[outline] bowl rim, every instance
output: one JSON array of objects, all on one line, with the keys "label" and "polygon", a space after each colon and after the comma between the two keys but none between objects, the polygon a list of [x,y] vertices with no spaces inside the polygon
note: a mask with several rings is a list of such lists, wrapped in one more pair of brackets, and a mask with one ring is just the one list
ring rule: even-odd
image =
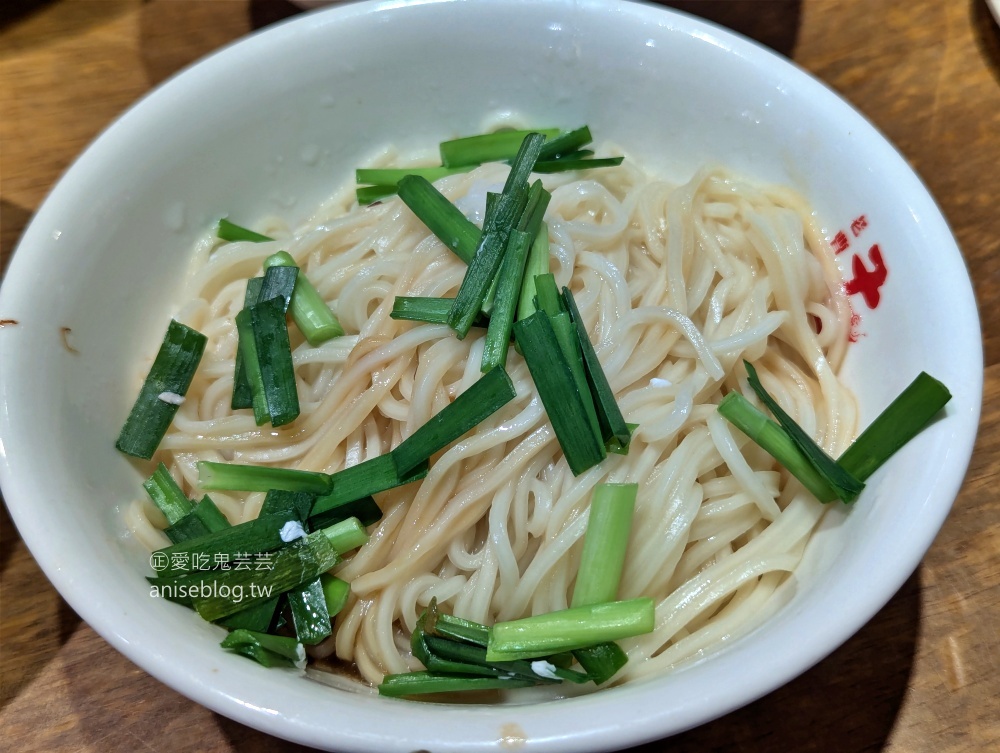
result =
[{"label": "bowl rim", "polygon": [[[461,710],[464,731],[485,723],[500,725],[514,718],[547,731],[526,741],[528,749],[553,751],[608,750],[645,742],[707,722],[765,695],[820,661],[850,637],[884,605],[914,571],[939,530],[961,486],[972,453],[982,396],[983,358],[981,335],[977,352],[969,353],[968,373],[979,381],[970,385],[979,399],[975,409],[961,415],[963,429],[954,453],[958,460],[940,480],[940,497],[948,499],[923,520],[910,560],[895,569],[902,577],[888,578],[858,600],[851,620],[806,646],[794,646],[777,660],[773,674],[719,689],[713,695],[683,700],[665,712],[661,698],[646,688],[670,689],[664,677],[615,689],[609,693],[634,710],[633,725],[608,720],[574,733],[561,718],[593,714],[605,706],[609,692],[560,701],[567,711],[544,704],[529,706],[468,707],[445,704],[434,706],[428,714],[438,720],[440,710]],[[332,740],[317,735],[324,730],[307,720],[277,716],[274,711],[226,687],[209,684],[180,670],[169,655],[158,652],[118,624],[109,624],[98,608],[69,586],[65,569],[54,566],[54,556],[40,521],[32,514],[19,469],[9,464],[3,446],[7,397],[6,389],[0,395],[0,480],[12,519],[47,577],[78,614],[115,648],[154,677],[206,707],[262,731],[309,745],[361,751],[408,750],[430,739],[402,740],[383,731],[351,734]],[[341,19],[388,12],[402,4],[396,0],[369,0],[313,10],[247,35],[182,70],[137,100],[81,153],[52,190],[22,236],[3,282],[22,277],[21,249],[31,247],[45,228],[40,216],[70,191],[69,182],[91,166],[92,155],[129,127],[132,112],[159,108],[182,86],[194,69],[207,78],[233,61],[291,39],[299,30],[334,23]],[[960,261],[961,254],[936,203],[893,145],[842,97],[793,62],[760,45],[716,24],[664,7],[629,1],[626,5],[637,15],[655,14],[655,21],[668,21],[672,33],[709,35],[735,54],[778,69],[824,104],[842,110],[855,126],[879,142],[925,207],[924,221],[936,222]],[[464,751],[497,749],[496,733],[489,738],[439,740],[433,744],[437,751]],[[346,711],[368,717],[369,697],[344,695],[332,705],[341,704]],[[964,301],[979,332],[975,301],[970,283]],[[381,699],[380,704],[393,704],[393,713],[403,715],[415,704]],[[426,0],[426,5],[448,5],[469,0]],[[0,355],[17,357],[0,342]],[[502,0],[510,8],[516,8],[518,0]],[[418,705],[421,714],[428,713],[426,705]],[[0,306],[5,288],[0,286]]]}]

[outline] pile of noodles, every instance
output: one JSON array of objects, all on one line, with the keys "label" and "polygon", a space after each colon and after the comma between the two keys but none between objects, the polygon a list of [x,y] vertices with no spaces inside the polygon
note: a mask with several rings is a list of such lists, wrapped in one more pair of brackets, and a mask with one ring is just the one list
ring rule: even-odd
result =
[{"label": "pile of noodles", "polygon": [[[836,457],[855,432],[856,406],[835,373],[846,347],[849,312],[832,258],[806,204],[789,189],[752,186],[720,169],[704,169],[681,187],[650,179],[628,161],[616,168],[543,177],[553,196],[546,215],[556,282],[571,288],[626,420],[638,424],[627,456],[614,455],[576,478],[567,466],[522,358],[512,350],[506,366],[518,392],[516,398],[434,459],[425,480],[376,496],[385,517],[371,529],[371,540],[335,571],[353,590],[332,637],[311,652],[348,661],[373,685],[385,674],[420,669],[407,648],[409,632],[432,597],[448,612],[486,624],[566,608],[572,595],[593,487],[600,482],[637,482],[639,492],[619,598],[651,596],[656,604],[655,632],[621,642],[630,660],[612,684],[649,675],[690,660],[754,628],[776,608],[776,591],[792,574],[825,508],[717,412],[714,406],[731,389],[750,395],[741,361],[755,362],[765,386],[818,443]],[[192,497],[199,498],[197,460],[228,461],[332,472],[388,452],[478,379],[483,332],[475,330],[462,342],[445,326],[393,321],[389,315],[395,295],[448,296],[456,293],[465,268],[398,199],[359,208],[347,190],[326,204],[309,224],[292,232],[275,220],[256,228],[280,240],[268,243],[200,243],[178,318],[208,335],[206,356],[158,454]],[[256,426],[250,410],[230,410],[237,336],[233,318],[242,307],[247,278],[260,274],[262,259],[280,249],[289,251],[337,314],[348,334],[313,348],[290,326],[302,414],[286,427]],[[479,224],[487,191],[500,189],[508,168],[494,163],[436,184]],[[127,512],[129,526],[150,549],[167,544],[158,513],[148,501],[136,501]],[[212,498],[233,524],[256,517],[265,495],[212,492]]]}]

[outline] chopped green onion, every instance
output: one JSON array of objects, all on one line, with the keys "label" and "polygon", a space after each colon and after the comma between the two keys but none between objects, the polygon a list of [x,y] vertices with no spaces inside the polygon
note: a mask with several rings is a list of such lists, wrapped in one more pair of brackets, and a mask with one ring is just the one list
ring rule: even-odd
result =
[{"label": "chopped green onion", "polygon": [[[297,280],[289,307],[293,320],[311,346],[317,346],[332,338],[342,336],[344,332],[338,320],[302,270],[300,269],[297,276]],[[285,251],[280,251],[265,259],[264,264],[265,269],[274,266],[297,266],[293,258]]]},{"label": "chopped green onion", "polygon": [[502,260],[497,279],[496,292],[491,312],[481,360],[481,371],[486,372],[498,366],[505,367],[509,347],[517,302],[525,264],[533,238],[530,233],[514,229],[510,234],[507,247]]},{"label": "chopped green onion", "polygon": [[300,409],[291,350],[285,318],[284,299],[274,298],[256,304],[249,309],[250,325],[253,336],[260,376],[259,386],[250,378],[251,389],[259,388],[263,390],[263,396],[270,422],[274,428],[289,423],[299,416]]},{"label": "chopped green onion", "polygon": [[392,168],[356,169],[356,183],[361,184],[375,184],[385,186],[398,185],[401,180],[408,176],[418,176],[432,182],[444,177],[467,172],[474,168],[474,164],[460,167],[433,166],[429,167]]},{"label": "chopped green onion", "polygon": [[535,129],[531,130],[507,130],[446,141],[440,144],[440,152],[443,165],[450,167],[473,166],[492,161],[501,161],[514,158],[526,137],[534,133],[539,133],[548,138],[555,138],[560,134],[559,129]]},{"label": "chopped green onion", "polygon": [[373,524],[382,518],[382,512],[373,497],[369,495],[354,500],[342,502],[319,513],[309,517],[309,523],[314,528],[321,528],[336,524],[352,517],[357,518],[365,527]]},{"label": "chopped green onion", "polygon": [[222,647],[252,659],[266,667],[282,666],[287,667],[298,666],[305,662],[306,656],[302,644],[294,638],[271,635],[261,632],[244,629],[235,629],[221,643]]},{"label": "chopped green onion", "polygon": [[534,171],[538,173],[548,174],[573,170],[582,170],[594,168],[619,166],[622,162],[624,157],[606,158],[564,159],[541,161],[535,162]]},{"label": "chopped green onion", "polygon": [[575,607],[617,600],[619,583],[625,560],[638,488],[637,484],[609,484],[597,484],[593,493],[580,563],[573,592],[571,606]]},{"label": "chopped green onion", "polygon": [[572,654],[596,685],[602,684],[612,678],[628,661],[627,655],[614,641],[607,641],[596,645],[576,650]]},{"label": "chopped green onion", "polygon": [[165,529],[164,532],[171,541],[176,543],[198,538],[230,527],[228,520],[218,509],[210,498],[206,495],[190,512],[175,523]]},{"label": "chopped green onion", "polygon": [[231,222],[224,218],[219,220],[217,231],[217,237],[222,240],[229,242],[249,241],[252,242],[265,242],[274,240],[274,239]]},{"label": "chopped green onion", "polygon": [[767,392],[762,385],[753,366],[749,362],[743,361],[748,375],[748,382],[761,401],[766,405],[782,428],[786,431],[808,460],[813,467],[836,493],[837,497],[845,502],[852,502],[864,487],[863,483],[848,472],[821,449],[816,443],[780,406]]},{"label": "chopped green onion", "polygon": [[465,434],[511,400],[516,393],[510,378],[502,367],[497,367],[488,372],[396,447],[391,453],[400,476],[410,473],[434,454]]},{"label": "chopped green onion", "polygon": [[208,340],[203,334],[172,319],[159,350],[117,439],[116,446],[122,453],[145,459],[151,459],[167,430],[192,380]]},{"label": "chopped green onion", "polygon": [[[390,317],[397,320],[419,321],[427,323],[448,324],[448,316],[455,299],[447,297],[431,297],[415,296],[411,297],[395,296]],[[488,322],[481,316],[475,319],[472,326],[485,326]]]},{"label": "chopped green onion", "polygon": [[287,311],[296,286],[299,272],[298,267],[277,265],[266,268],[256,303],[260,303],[275,298],[281,298],[283,302],[283,310]]},{"label": "chopped green onion", "polygon": [[575,326],[586,372],[603,437],[606,446],[614,446],[619,454],[625,454],[631,439],[631,431],[621,412],[585,327],[583,320],[571,291],[564,286],[562,296],[564,304]]},{"label": "chopped green onion", "polygon": [[268,600],[243,609],[217,621],[218,624],[231,630],[244,629],[257,632],[268,632],[275,622],[275,616],[278,610],[279,598],[276,596]]},{"label": "chopped green onion", "polygon": [[585,401],[592,400],[590,392],[582,393],[578,388],[570,365],[562,352],[550,319],[544,311],[538,311],[530,317],[515,323],[513,330],[551,424],[572,472],[577,476],[602,461],[606,454],[601,437],[593,432]]},{"label": "chopped green onion", "polygon": [[301,587],[288,592],[287,599],[296,636],[301,643],[307,645],[315,645],[332,634],[331,618],[327,607],[325,595],[320,578],[316,577]]},{"label": "chopped green onion", "polygon": [[320,579],[328,612],[331,617],[336,616],[346,605],[351,592],[351,588],[349,583],[339,578],[328,573],[324,573],[320,575]]},{"label": "chopped green onion", "polygon": [[268,491],[258,514],[258,518],[270,515],[280,515],[289,520],[305,521],[316,499],[316,494],[312,493],[273,488]]},{"label": "chopped green onion", "polygon": [[424,177],[415,175],[402,178],[399,182],[398,191],[400,198],[423,223],[452,251],[467,264],[473,260],[481,234],[480,229],[472,222],[450,201],[443,195]]},{"label": "chopped green onion", "polygon": [[[241,357],[243,370],[250,396],[250,406],[253,410],[255,422],[259,426],[266,423],[271,419],[268,411],[265,390],[252,323],[252,307],[258,304],[254,304],[249,307],[243,309],[236,315],[235,320],[238,336],[238,347],[237,352]],[[240,400],[241,405],[245,402],[241,393]]]},{"label": "chopped green onion", "polygon": [[571,131],[563,133],[553,138],[548,139],[539,152],[538,160],[551,160],[560,158],[571,153],[592,142],[593,138],[588,126],[583,126]]},{"label": "chopped green onion", "polygon": [[654,630],[654,601],[647,596],[634,599],[575,607],[511,621],[498,623],[491,628],[487,656],[487,661],[497,661],[533,658],[562,651],[579,649],[601,643],[644,634]]},{"label": "chopped green onion", "polygon": [[368,539],[368,535],[364,527],[358,519],[352,517],[322,529],[322,531],[330,543],[339,554],[343,554],[364,545]]},{"label": "chopped green onion", "polygon": [[151,476],[143,482],[143,486],[152,500],[167,520],[168,525],[173,525],[186,515],[191,512],[194,506],[190,499],[185,495],[164,464],[160,462]]},{"label": "chopped green onion", "polygon": [[828,503],[838,498],[838,494],[814,467],[796,443],[782,427],[759,410],[738,392],[730,392],[723,398],[718,407],[719,413],[772,456],[797,479],[821,502]]},{"label": "chopped green onion", "polygon": [[427,462],[419,463],[406,473],[399,473],[392,454],[383,454],[330,475],[331,490],[316,500],[309,514],[311,522],[316,526],[316,521],[326,519],[327,514],[357,500],[424,478],[428,471]]},{"label": "chopped green onion", "polygon": [[199,570],[208,570],[235,563],[237,553],[249,555],[272,551],[283,547],[286,543],[281,535],[283,526],[292,518],[286,515],[267,514],[255,519],[180,541],[158,550],[163,562],[169,558],[170,566],[160,574],[174,574]]},{"label": "chopped green onion", "polygon": [[926,373],[922,371],[861,434],[837,460],[837,464],[861,481],[865,481],[890,457],[922,430],[950,399],[951,395],[946,386]]},{"label": "chopped green onion", "polygon": [[546,273],[535,277],[535,297],[537,304],[537,309],[545,312],[549,317],[553,317],[566,310],[565,306],[552,273]]},{"label": "chopped green onion", "polygon": [[397,193],[397,186],[393,184],[391,185],[375,185],[361,186],[356,189],[356,200],[360,206],[367,206]]},{"label": "chopped green onion", "polygon": [[535,278],[539,275],[549,274],[549,242],[547,225],[542,222],[530,249],[522,280],[522,288],[519,297],[517,319],[520,320],[529,317],[535,310],[534,299],[536,295],[536,287]]},{"label": "chopped green onion", "polygon": [[498,690],[529,687],[537,683],[533,681],[519,676],[505,677],[480,677],[443,674],[424,671],[385,675],[378,689],[380,696],[397,697],[435,693]]},{"label": "chopped green onion", "polygon": [[245,464],[225,463],[209,461],[198,461],[199,487],[208,490],[268,491],[276,489],[313,494],[325,494],[331,492],[332,480],[329,474],[318,472]]},{"label": "chopped green onion", "polygon": [[[238,342],[234,365],[234,382],[231,400],[231,408],[235,410],[253,407],[252,391],[247,373],[247,367],[244,361],[243,351]],[[263,287],[264,277],[255,277],[248,279],[245,293],[243,310],[246,310],[261,300],[260,293]]]}]

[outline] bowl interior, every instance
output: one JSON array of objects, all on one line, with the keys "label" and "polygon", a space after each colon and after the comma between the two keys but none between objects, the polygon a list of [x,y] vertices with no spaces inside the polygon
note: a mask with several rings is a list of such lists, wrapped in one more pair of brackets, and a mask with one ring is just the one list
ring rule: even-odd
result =
[{"label": "bowl interior", "polygon": [[[359,3],[308,14],[249,38],[170,80],[123,116],[71,168],[36,215],[13,259],[0,295],[0,317],[19,321],[0,334],[0,480],[13,517],[34,555],[67,600],[94,628],[146,670],[197,701],[252,726],[312,745],[347,750],[486,750],[513,736],[538,751],[609,749],[676,732],[724,713],[782,684],[833,650],[879,609],[915,568],[951,506],[968,462],[981,399],[981,342],[972,291],[959,251],[933,201],[899,155],[855,111],[791,64],[714,26],[660,8],[598,2],[492,2]],[[838,258],[848,280],[855,276],[855,254],[871,270],[876,245],[888,272],[877,308],[852,295],[860,320],[846,368],[867,422],[922,369],[945,381],[955,394],[945,419],[932,426],[875,477],[853,510],[829,514],[778,616],[713,658],[666,677],[596,695],[537,706],[430,708],[320,686],[288,672],[269,671],[217,649],[222,631],[149,594],[147,555],[126,533],[120,509],[136,496],[142,474],[112,447],[140,375],[183,296],[185,264],[194,240],[221,215],[251,219],[270,213],[301,222],[379,148],[425,149],[443,139],[477,132],[498,114],[525,123],[571,127],[584,123],[644,161],[648,171],[683,181],[703,164],[716,161],[757,180],[788,183],[811,200],[828,236],[848,243]]]}]

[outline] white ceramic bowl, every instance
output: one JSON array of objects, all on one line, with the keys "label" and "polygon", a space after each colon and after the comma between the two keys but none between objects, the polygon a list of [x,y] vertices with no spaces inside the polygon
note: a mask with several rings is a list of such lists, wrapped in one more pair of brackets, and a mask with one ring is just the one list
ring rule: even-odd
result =
[{"label": "white ceramic bowl", "polygon": [[[75,163],[39,210],[15,253],[0,295],[0,318],[19,321],[0,332],[0,481],[13,518],[39,564],[73,608],[109,642],[150,673],[194,700],[243,723],[307,745],[352,751],[485,751],[519,743],[527,752],[609,750],[678,732],[752,701],[804,671],[842,643],[882,607],[919,564],[958,492],[971,453],[981,399],[982,353],[976,308],[963,260],[936,205],[902,158],[864,119],[830,91],[783,59],[712,25],[655,7],[581,0],[480,2],[364,3],[332,7],[265,30],[221,51],[164,84],[119,119]],[[119,507],[136,496],[140,476],[112,445],[131,400],[130,377],[180,299],[181,270],[193,241],[215,218],[237,210],[242,218],[277,212],[296,222],[349,177],[361,158],[385,143],[420,149],[448,137],[477,132],[489,114],[507,110],[537,124],[590,125],[596,133],[648,158],[648,169],[683,179],[705,161],[718,161],[763,181],[788,182],[811,199],[831,238],[842,230],[850,246],[840,257],[848,276],[855,251],[870,269],[869,248],[878,244],[889,272],[875,311],[855,294],[862,335],[848,356],[847,373],[868,422],[921,368],[943,380],[955,394],[946,414],[877,474],[850,513],[830,515],[810,550],[794,598],[766,625],[724,651],[673,675],[577,699],[519,707],[453,707],[386,700],[326,687],[288,672],[269,670],[219,650],[220,631],[191,612],[149,596],[147,555],[126,533]],[[72,354],[61,342],[60,328],[71,327]]]}]

